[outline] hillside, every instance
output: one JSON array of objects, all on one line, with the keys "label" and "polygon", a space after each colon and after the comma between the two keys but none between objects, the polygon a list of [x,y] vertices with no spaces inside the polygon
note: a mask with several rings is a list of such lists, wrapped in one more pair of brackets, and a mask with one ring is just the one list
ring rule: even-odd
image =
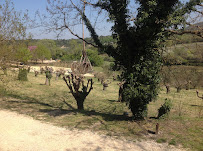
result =
[{"label": "hillside", "polygon": [[194,31],[195,30],[199,30],[203,31],[203,22],[199,22],[199,23],[194,24],[185,28],[185,30],[190,30]]}]

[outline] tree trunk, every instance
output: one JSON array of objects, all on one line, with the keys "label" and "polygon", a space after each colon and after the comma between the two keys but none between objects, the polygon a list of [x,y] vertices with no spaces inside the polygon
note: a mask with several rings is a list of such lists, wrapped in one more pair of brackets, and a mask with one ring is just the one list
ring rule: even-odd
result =
[{"label": "tree trunk", "polygon": [[181,90],[181,87],[177,87],[177,92],[178,94]]},{"label": "tree trunk", "polygon": [[148,112],[147,108],[147,104],[145,103],[144,105],[143,100],[135,99],[133,100],[131,100],[129,106],[131,110],[131,113],[132,111],[134,117],[139,120],[143,120],[144,118],[145,117],[146,117]]},{"label": "tree trunk", "polygon": [[166,87],[166,92],[167,94],[170,93],[170,86],[168,85],[164,86]]},{"label": "tree trunk", "polygon": [[119,93],[118,102],[124,102],[123,97],[123,88],[121,86],[119,89]]},{"label": "tree trunk", "polygon": [[190,88],[191,87],[189,81],[186,85],[186,90],[189,90]]},{"label": "tree trunk", "polygon": [[49,85],[49,80],[50,79],[46,78],[45,85]]},{"label": "tree trunk", "polygon": [[76,100],[77,104],[77,108],[80,110],[84,110],[84,100],[80,99],[78,99]]},{"label": "tree trunk", "polygon": [[58,81],[58,77],[60,76],[56,75],[56,81]]}]

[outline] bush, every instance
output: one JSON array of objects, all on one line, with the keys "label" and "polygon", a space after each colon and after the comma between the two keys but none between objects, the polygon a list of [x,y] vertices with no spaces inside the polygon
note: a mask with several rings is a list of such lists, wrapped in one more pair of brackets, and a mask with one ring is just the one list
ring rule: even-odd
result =
[{"label": "bush", "polygon": [[167,116],[170,111],[172,107],[172,103],[170,99],[165,99],[165,103],[158,109],[158,118],[164,117],[166,114]]},{"label": "bush", "polygon": [[1,85],[0,86],[0,97],[4,96],[5,94],[6,96],[6,92],[5,88]]},{"label": "bush", "polygon": [[102,57],[98,55],[98,51],[96,50],[87,49],[86,52],[87,50],[87,54],[90,61],[93,66],[102,66],[104,62],[104,61]]},{"label": "bush", "polygon": [[172,138],[168,144],[171,145],[176,145],[177,144],[175,140],[173,139]]},{"label": "bush", "polygon": [[18,80],[23,81],[28,81],[27,74],[28,73],[26,69],[19,68]]},{"label": "bush", "polygon": [[112,57],[107,56],[109,55],[103,55],[104,57],[104,61],[112,62],[116,60]]},{"label": "bush", "polygon": [[164,138],[161,138],[155,141],[158,143],[166,143],[168,141]]},{"label": "bush", "polygon": [[103,67],[102,65],[103,71],[107,77],[110,77],[112,74],[113,73],[112,70],[111,70],[109,65],[104,65]]}]

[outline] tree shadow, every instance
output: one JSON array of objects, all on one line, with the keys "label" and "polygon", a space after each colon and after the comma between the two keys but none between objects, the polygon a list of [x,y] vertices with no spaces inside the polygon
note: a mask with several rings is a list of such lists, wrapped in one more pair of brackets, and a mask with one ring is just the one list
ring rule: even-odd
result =
[{"label": "tree shadow", "polygon": [[70,114],[76,115],[78,113],[71,110],[59,109],[39,109],[39,112],[47,113],[50,117],[51,116],[55,117],[60,116]]},{"label": "tree shadow", "polygon": [[117,100],[108,100],[109,102],[118,103],[120,102]]},{"label": "tree shadow", "polygon": [[203,107],[202,105],[191,105],[189,106],[196,107]]},{"label": "tree shadow", "polygon": [[100,116],[106,121],[116,121],[114,120],[121,121],[128,121],[133,119],[134,118],[124,115],[122,115],[107,113],[98,112],[94,110],[87,111],[89,110],[80,110],[75,108],[70,104],[65,101],[62,101],[70,108],[68,109],[54,109],[44,110],[40,110],[38,111],[46,113],[52,116],[58,116],[68,114],[74,114],[74,115],[78,113],[79,113],[86,116]]},{"label": "tree shadow", "polygon": [[[15,94],[11,94],[11,93],[7,95],[13,98],[20,99],[18,100],[11,100],[7,101],[10,103],[14,103],[31,104],[36,104],[42,106],[49,107],[49,109],[39,109],[39,112],[47,113],[48,115],[56,117],[56,116],[60,116],[68,114],[72,114],[75,115],[78,113],[82,114],[86,116],[100,116],[106,121],[132,121],[133,119],[134,118],[126,115],[121,115],[109,113],[98,112],[94,110],[89,110],[91,111],[85,110],[81,110],[77,109],[70,104],[65,101],[63,101],[69,109],[63,109],[59,107],[57,107],[47,103],[41,102],[38,100],[37,99],[26,96],[22,96],[24,97]],[[19,101],[21,100],[26,100],[24,101]]]},{"label": "tree shadow", "polygon": [[16,99],[22,100],[26,100],[26,101],[10,100],[6,102],[14,103],[18,103],[31,104],[36,104],[48,107],[55,108],[54,106],[47,103],[44,103],[37,100],[37,99],[25,96],[24,97],[14,94],[8,94],[8,96],[9,96]]}]

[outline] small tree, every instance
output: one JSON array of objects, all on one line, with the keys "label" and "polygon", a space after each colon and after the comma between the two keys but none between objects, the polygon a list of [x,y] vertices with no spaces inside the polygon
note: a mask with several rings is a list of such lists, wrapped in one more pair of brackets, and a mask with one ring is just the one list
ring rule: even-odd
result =
[{"label": "small tree", "polygon": [[45,75],[46,77],[45,85],[49,85],[50,87],[51,83],[50,83],[52,76],[52,72],[53,72],[52,68],[50,68],[46,67]]},{"label": "small tree", "polygon": [[201,83],[202,80],[203,82],[203,72],[199,71],[198,71],[195,69],[191,69],[190,73],[191,75],[191,84],[190,82],[191,88],[195,89],[198,85],[199,87]]},{"label": "small tree", "polygon": [[28,60],[32,58],[31,53],[27,48],[19,48],[16,53],[16,57],[17,61],[19,61],[25,64],[29,61]]},{"label": "small tree", "polygon": [[118,83],[119,87],[119,93],[118,102],[124,102],[123,95],[123,86],[125,82],[126,81],[121,81],[123,82]]},{"label": "small tree", "polygon": [[27,14],[23,14],[19,12],[15,11],[15,9],[13,3],[9,0],[5,0],[0,2],[0,70],[1,68],[6,76],[7,72],[7,68],[9,68],[11,64],[11,62],[16,60],[16,51],[19,45],[21,45],[26,37],[26,29],[25,24],[27,20]]},{"label": "small tree", "polygon": [[173,79],[172,81],[173,85],[177,90],[178,94],[180,92],[183,87],[184,89],[184,87],[187,83],[185,79],[186,79],[187,75],[184,74],[186,69],[185,70],[184,66],[179,66],[177,67],[173,67],[171,70],[172,79]]},{"label": "small tree", "polygon": [[27,75],[28,73],[27,69],[23,68],[19,68],[18,80],[23,81],[28,81]]},{"label": "small tree", "polygon": [[163,84],[166,88],[166,92],[167,94],[170,93],[171,79],[172,78],[171,75],[170,67],[164,67],[166,68],[162,68],[161,73],[161,77]]},{"label": "small tree", "polygon": [[45,59],[50,59],[51,58],[51,54],[50,50],[46,47],[43,45],[41,44],[36,46],[38,47],[35,49],[33,53],[35,53],[32,55],[36,57],[41,60],[42,60],[42,64]]},{"label": "small tree", "polygon": [[163,105],[158,109],[158,118],[165,117],[163,116],[168,115],[172,107],[172,103],[170,99],[165,99],[165,101]]},{"label": "small tree", "polygon": [[70,90],[70,91],[75,99],[77,104],[77,108],[80,110],[84,110],[84,102],[86,98],[89,94],[93,88],[93,81],[92,79],[88,79],[87,85],[85,87],[83,78],[76,75],[71,74],[71,76],[67,76],[67,80],[64,76],[63,79]]},{"label": "small tree", "polygon": [[103,90],[107,90],[106,89],[109,85],[110,84],[112,83],[108,80],[104,81],[103,80],[102,86],[103,84]]}]

